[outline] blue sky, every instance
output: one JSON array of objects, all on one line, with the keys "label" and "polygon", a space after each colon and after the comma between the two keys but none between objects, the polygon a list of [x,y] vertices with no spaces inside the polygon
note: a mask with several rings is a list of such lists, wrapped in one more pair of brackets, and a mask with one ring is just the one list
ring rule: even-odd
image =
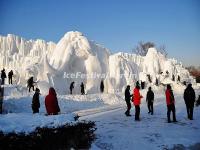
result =
[{"label": "blue sky", "polygon": [[90,39],[94,40],[108,48],[113,52],[122,51],[127,52],[131,52],[131,49],[140,41],[151,41],[159,45],[164,44],[170,57],[174,57],[181,61],[186,65],[200,65],[200,1],[198,0],[0,0],[0,35],[6,35],[9,33],[15,34],[23,37],[27,39],[33,39],[40,38],[49,41],[58,42],[61,37],[67,32],[73,30],[77,30],[81,32]]}]

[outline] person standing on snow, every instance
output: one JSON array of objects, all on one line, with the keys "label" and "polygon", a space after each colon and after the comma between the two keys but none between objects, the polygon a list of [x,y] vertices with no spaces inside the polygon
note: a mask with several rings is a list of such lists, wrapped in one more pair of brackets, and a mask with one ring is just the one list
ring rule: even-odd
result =
[{"label": "person standing on snow", "polygon": [[58,104],[57,95],[55,90],[52,86],[51,88],[50,86],[49,93],[45,98],[45,104],[46,110],[48,115],[57,115],[60,111],[59,105]]},{"label": "person standing on snow", "polygon": [[178,78],[177,79],[179,83],[180,81],[180,76],[178,74]]},{"label": "person standing on snow", "polygon": [[139,87],[138,83],[133,91],[133,103],[135,107],[135,119],[136,121],[140,121],[140,108],[141,98],[143,98],[143,96],[141,96],[139,91],[140,89],[140,85]]},{"label": "person standing on snow", "polygon": [[102,79],[101,81],[100,86],[100,90],[102,94],[104,91],[104,83]]},{"label": "person standing on snow", "polygon": [[39,99],[40,91],[38,88],[36,88],[35,93],[33,96],[32,102],[32,106],[33,114],[35,113],[39,113],[40,103]]},{"label": "person standing on snow", "polygon": [[172,110],[173,116],[173,122],[178,122],[176,121],[176,117],[175,110],[176,112],[175,107],[175,100],[173,92],[170,85],[168,83],[167,88],[167,89],[165,93],[166,95],[167,110],[168,123],[171,123],[170,115]]},{"label": "person standing on snow", "polygon": [[196,98],[194,89],[192,88],[192,84],[188,84],[188,85],[184,92],[184,99],[186,106],[188,117],[188,119],[193,120],[193,113],[195,98]]},{"label": "person standing on snow", "polygon": [[132,95],[130,93],[130,85],[127,85],[125,92],[125,99],[127,106],[127,111],[125,113],[126,116],[131,116],[130,113],[131,105],[131,101],[130,103]]},{"label": "person standing on snow", "polygon": [[152,116],[153,114],[153,106],[154,98],[154,94],[152,90],[151,91],[151,87],[149,87],[146,97],[146,100],[148,107],[149,112],[147,113],[151,113]]},{"label": "person standing on snow", "polygon": [[2,71],[1,69],[1,85],[4,85],[5,83],[5,78],[7,77],[5,71],[4,67]]},{"label": "person standing on snow", "polygon": [[81,95],[84,95],[85,93],[83,81],[80,86],[81,88]]},{"label": "person standing on snow", "polygon": [[9,84],[12,84],[12,80],[13,72],[12,69],[8,74],[8,78]]},{"label": "person standing on snow", "polygon": [[34,83],[37,83],[35,82],[34,82],[33,77],[30,77],[27,82],[27,86],[29,89],[29,93],[32,86],[33,92],[34,90]]},{"label": "person standing on snow", "polygon": [[70,85],[70,94],[72,94],[72,90],[74,89],[74,82],[75,84],[74,80]]}]

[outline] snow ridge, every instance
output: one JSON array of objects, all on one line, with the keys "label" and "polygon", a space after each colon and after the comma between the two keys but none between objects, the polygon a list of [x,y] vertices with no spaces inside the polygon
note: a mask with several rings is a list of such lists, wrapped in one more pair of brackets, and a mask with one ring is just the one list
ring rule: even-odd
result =
[{"label": "snow ridge", "polygon": [[[69,86],[72,81],[75,81],[75,93],[79,92],[79,86],[81,82],[84,82],[87,93],[92,93],[99,92],[99,86],[102,79],[105,85],[105,92],[111,93],[125,90],[127,83],[134,87],[134,83],[138,80],[145,81],[148,85],[155,84],[156,80],[159,80],[159,83],[171,83],[173,74],[175,77],[175,84],[179,75],[182,83],[184,81],[195,83],[194,79],[190,75],[188,71],[177,60],[165,58],[165,56],[160,53],[154,48],[150,48],[146,56],[142,56],[120,52],[115,54],[111,54],[108,49],[100,45],[93,41],[88,40],[81,32],[75,31],[70,31],[65,34],[57,44],[38,39],[36,40],[24,40],[26,39],[10,34],[9,33],[6,37],[0,36],[0,55],[2,59],[0,61],[0,68],[14,69],[15,79],[15,83],[25,85],[26,81],[30,76],[34,76],[35,80],[39,80],[38,86],[40,87],[42,92],[46,91],[50,86],[54,86],[60,94],[64,94],[69,93]],[[92,74],[104,75],[97,78],[90,78]],[[75,74],[76,78],[69,78],[64,75]],[[148,80],[147,75],[150,75],[152,82],[151,84]],[[80,75],[82,74],[86,75],[83,79]]]}]

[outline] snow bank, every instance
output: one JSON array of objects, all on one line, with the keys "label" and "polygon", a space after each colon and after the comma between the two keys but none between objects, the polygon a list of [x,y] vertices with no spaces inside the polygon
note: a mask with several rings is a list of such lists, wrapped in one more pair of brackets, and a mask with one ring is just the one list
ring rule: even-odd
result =
[{"label": "snow bank", "polygon": [[51,128],[61,126],[66,124],[75,123],[73,114],[63,114],[59,115],[45,116],[40,114],[22,113],[9,113],[5,115],[0,115],[0,125],[1,131],[3,131],[5,133],[15,132],[16,133],[22,133],[20,132],[28,133],[32,132],[38,127],[42,128],[43,127],[47,127]]},{"label": "snow bank", "polygon": [[19,87],[13,86],[5,86],[4,88],[5,94],[3,104],[3,115],[0,115],[0,127],[2,131],[6,133],[15,132],[22,132],[29,133],[33,131],[38,127],[55,127],[63,125],[67,123],[74,123],[74,117],[76,111],[76,115],[82,109],[81,113],[84,113],[84,110],[91,109],[95,109],[99,108],[100,110],[106,108],[109,106],[119,106],[124,105],[124,99],[120,95],[112,94],[102,94],[80,95],[58,95],[58,102],[61,111],[59,115],[53,116],[46,116],[46,110],[44,102],[45,96],[40,94],[40,112],[37,114],[32,114],[32,108],[31,108],[33,92],[29,93],[19,94],[20,92],[15,90]]}]

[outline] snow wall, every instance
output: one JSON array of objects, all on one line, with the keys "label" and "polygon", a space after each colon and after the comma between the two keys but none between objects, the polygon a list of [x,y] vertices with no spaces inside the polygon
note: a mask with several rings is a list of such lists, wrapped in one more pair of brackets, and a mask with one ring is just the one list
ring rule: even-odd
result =
[{"label": "snow wall", "polygon": [[[143,57],[135,54],[121,53],[111,54],[109,50],[98,44],[93,41],[88,40],[82,33],[76,31],[72,31],[66,33],[57,44],[38,39],[36,40],[26,40],[23,38],[10,34],[5,37],[0,35],[0,68],[5,68],[7,72],[11,69],[14,71],[14,82],[17,84],[25,85],[27,80],[30,76],[34,76],[34,80],[38,81],[37,85],[43,93],[47,92],[49,87],[51,86],[55,87],[58,93],[63,94],[69,94],[69,87],[71,82],[74,81],[75,85],[74,93],[80,93],[80,85],[82,81],[85,86],[86,93],[98,93],[100,90],[100,84],[102,80],[104,82],[105,92],[109,93],[118,92],[122,92],[128,84],[133,87],[138,80],[154,85],[157,79],[161,83],[170,83],[174,74],[176,83],[178,76],[180,76],[181,82],[184,81],[195,83],[194,79],[190,76],[189,72],[185,69],[181,63],[174,59],[168,59],[154,48],[149,48],[147,55]],[[150,83],[147,75],[150,75],[151,83]]]}]

